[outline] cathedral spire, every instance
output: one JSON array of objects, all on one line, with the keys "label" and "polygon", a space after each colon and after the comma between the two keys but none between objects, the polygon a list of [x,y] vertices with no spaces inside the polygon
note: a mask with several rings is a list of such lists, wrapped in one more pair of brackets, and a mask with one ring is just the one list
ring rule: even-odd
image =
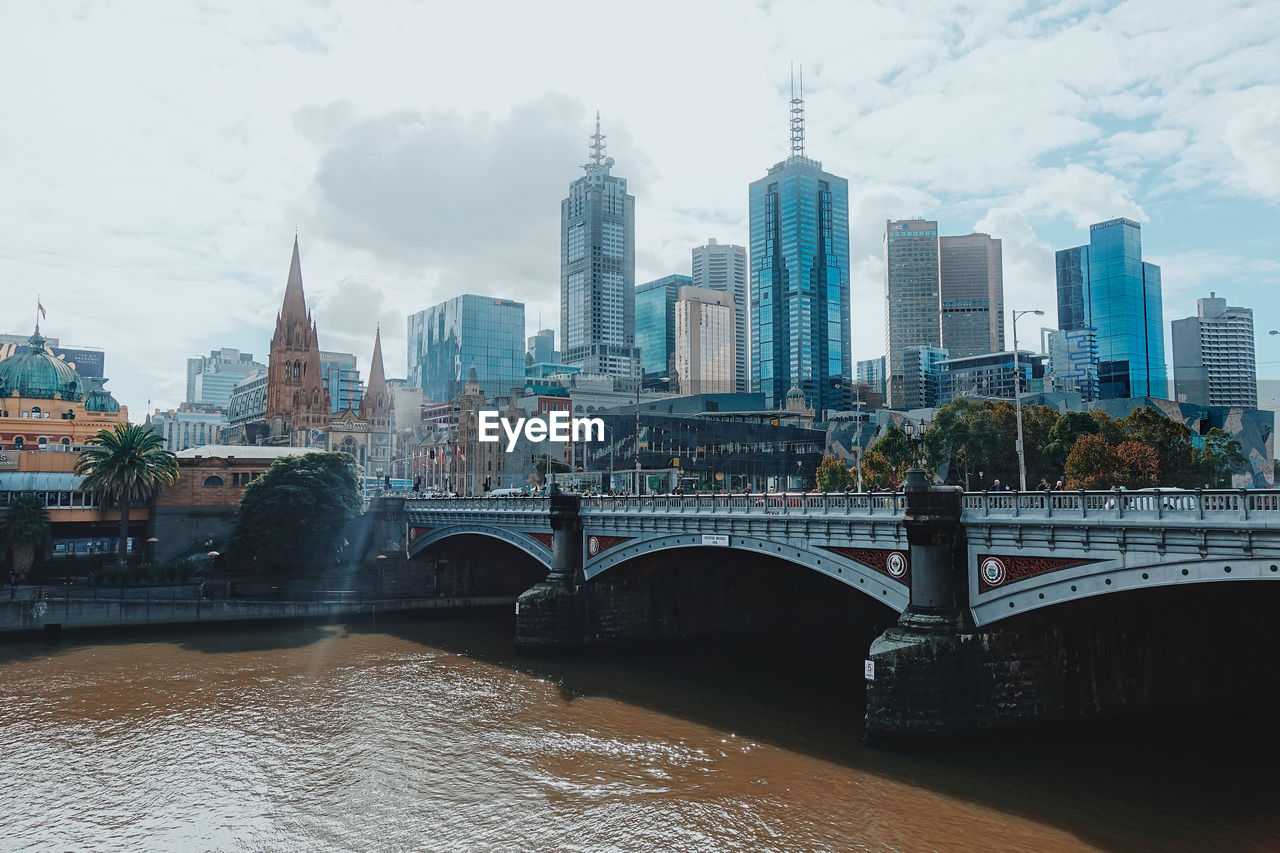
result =
[{"label": "cathedral spire", "polygon": [[384,425],[389,417],[389,408],[390,396],[385,377],[379,327],[375,334],[375,340],[369,376],[364,395],[359,406],[359,416],[365,420],[375,420],[379,426]]},{"label": "cathedral spire", "polygon": [[300,265],[299,245],[297,236],[295,236],[291,261],[281,315],[286,321],[291,319],[296,320],[304,319],[307,315]]}]

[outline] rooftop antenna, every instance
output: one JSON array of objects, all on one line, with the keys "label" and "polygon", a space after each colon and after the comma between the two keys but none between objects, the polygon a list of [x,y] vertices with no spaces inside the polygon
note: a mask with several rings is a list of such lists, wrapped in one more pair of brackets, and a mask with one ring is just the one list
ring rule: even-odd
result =
[{"label": "rooftop antenna", "polygon": [[804,138],[805,134],[804,123],[803,72],[803,65],[800,66],[799,93],[797,97],[794,64],[792,62],[791,93],[791,148],[792,156],[804,156]]},{"label": "rooftop antenna", "polygon": [[591,151],[589,167],[600,167],[606,165],[605,160],[605,142],[606,136],[601,133],[600,114],[597,110],[596,116],[595,133],[590,137],[591,141],[590,147]]}]

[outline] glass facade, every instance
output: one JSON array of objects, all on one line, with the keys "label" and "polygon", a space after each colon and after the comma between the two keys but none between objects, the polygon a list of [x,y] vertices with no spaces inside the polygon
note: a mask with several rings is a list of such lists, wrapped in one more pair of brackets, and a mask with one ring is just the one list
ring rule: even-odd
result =
[{"label": "glass facade", "polygon": [[1098,350],[1098,383],[1101,400],[1145,396],[1167,398],[1167,370],[1164,349],[1160,268],[1141,259],[1141,225],[1122,217],[1090,226],[1090,244],[1060,251],[1056,255],[1059,329],[1094,328]]},{"label": "glass facade", "polygon": [[887,359],[886,391],[888,404],[896,409],[909,407],[905,395],[906,351],[914,347],[941,347],[941,308],[938,222],[923,220],[886,221],[883,242],[883,255],[885,274],[885,336]]},{"label": "glass facade", "polygon": [[693,278],[683,275],[670,275],[638,286],[635,293],[636,327],[636,342],[640,349],[642,371],[645,378],[670,376],[671,364],[675,346],[674,308],[680,287],[693,285]]},{"label": "glass facade", "polygon": [[1002,241],[982,233],[959,236],[943,236],[939,238],[941,333],[942,346],[954,357],[977,355],[1004,350],[1002,248]]},{"label": "glass facade", "polygon": [[408,317],[408,370],[411,385],[422,389],[424,399],[431,402],[445,402],[458,399],[470,368],[475,367],[481,390],[488,400],[506,396],[525,383],[525,312],[523,303],[466,293]]},{"label": "glass facade", "polygon": [[798,385],[817,412],[846,408],[851,378],[850,289],[847,180],[822,171],[820,163],[798,154],[770,168],[767,176],[750,184],[751,370],[753,390],[764,393],[768,408],[781,408],[792,385]]},{"label": "glass facade", "polygon": [[358,410],[365,390],[357,366],[357,360],[355,354],[320,351],[320,360],[323,386],[329,395],[331,412],[336,414],[348,410]]}]

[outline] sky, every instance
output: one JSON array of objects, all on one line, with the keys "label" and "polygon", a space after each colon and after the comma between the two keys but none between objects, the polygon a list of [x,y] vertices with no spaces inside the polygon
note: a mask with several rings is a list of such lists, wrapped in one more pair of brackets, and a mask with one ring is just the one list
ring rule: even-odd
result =
[{"label": "sky", "polygon": [[[265,359],[297,234],[307,297],[323,349],[356,353],[364,376],[380,323],[388,376],[406,376],[406,316],[464,292],[524,301],[528,330],[559,326],[559,204],[585,161],[597,110],[615,167],[636,199],[636,282],[690,271],[690,249],[708,240],[748,243],[747,186],[789,153],[790,68],[803,65],[808,155],[849,180],[854,359],[884,353],[882,237],[885,220],[918,216],[938,220],[943,235],[984,231],[1003,240],[1006,308],[1045,310],[1044,326],[1056,326],[1053,251],[1087,242],[1088,224],[1124,215],[1142,223],[1144,258],[1162,266],[1165,322],[1195,313],[1195,299],[1213,291],[1255,311],[1260,379],[1280,378],[1280,304],[1280,2],[865,2],[861,0],[630,3],[277,0],[266,4],[68,1],[0,6],[0,333],[29,334],[38,297],[48,312],[41,330],[68,345],[103,347],[110,388],[138,421],[151,408],[174,408],[184,397],[186,359],[227,345]],[[1023,319],[1022,340],[1039,334]]]}]

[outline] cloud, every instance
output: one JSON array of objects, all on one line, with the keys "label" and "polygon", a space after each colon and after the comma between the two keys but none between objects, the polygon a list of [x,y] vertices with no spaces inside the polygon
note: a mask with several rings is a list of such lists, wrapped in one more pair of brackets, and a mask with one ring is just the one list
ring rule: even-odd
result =
[{"label": "cloud", "polygon": [[1227,122],[1222,136],[1238,168],[1232,179],[1233,183],[1246,192],[1272,202],[1280,201],[1280,96],[1254,105]]}]

